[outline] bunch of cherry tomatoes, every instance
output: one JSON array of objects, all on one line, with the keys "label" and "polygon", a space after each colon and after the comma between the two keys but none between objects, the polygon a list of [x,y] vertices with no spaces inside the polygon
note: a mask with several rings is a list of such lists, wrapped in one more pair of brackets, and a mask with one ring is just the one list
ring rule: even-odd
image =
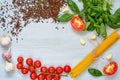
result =
[{"label": "bunch of cherry tomatoes", "polygon": [[[33,59],[31,58],[27,58],[26,61],[26,65],[28,66],[24,66],[24,58],[21,56],[20,55],[17,59],[17,63],[18,62],[16,66],[19,71],[20,69],[23,75],[24,73],[24,75],[29,73],[30,71],[30,79],[35,80],[60,80],[61,79],[61,75],[62,76],[67,76],[71,70],[71,67],[69,65],[65,65],[64,67],[59,66],[55,68],[56,67],[50,66],[51,67],[42,66],[41,61],[39,60],[33,61]],[[64,75],[63,74],[64,72]]]}]

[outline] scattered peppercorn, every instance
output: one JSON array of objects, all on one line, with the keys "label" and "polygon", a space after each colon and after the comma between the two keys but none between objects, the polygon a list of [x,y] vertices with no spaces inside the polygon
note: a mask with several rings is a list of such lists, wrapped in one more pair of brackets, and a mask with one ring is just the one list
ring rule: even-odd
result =
[{"label": "scattered peppercorn", "polygon": [[[44,20],[47,19],[52,18],[55,23],[57,22],[57,18],[59,14],[60,10],[61,7],[66,6],[66,0],[12,0],[12,3],[7,3],[9,2],[5,1],[1,3],[0,2],[1,7],[0,5],[0,25],[2,30],[12,34],[12,36],[18,36],[18,35],[22,30],[23,28],[27,26],[27,24],[28,24],[32,22],[38,23],[39,22],[44,23]],[[45,22],[48,23],[48,22],[49,21]]]}]

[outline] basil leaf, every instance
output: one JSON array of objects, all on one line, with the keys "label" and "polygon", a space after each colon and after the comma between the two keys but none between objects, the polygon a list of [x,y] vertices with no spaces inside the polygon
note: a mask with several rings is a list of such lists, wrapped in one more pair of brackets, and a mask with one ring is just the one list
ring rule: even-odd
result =
[{"label": "basil leaf", "polygon": [[118,23],[119,21],[120,23],[120,8],[118,8],[115,12],[113,16],[115,18],[112,20],[116,20],[114,22]]},{"label": "basil leaf", "polygon": [[101,32],[100,31],[100,27],[96,27],[96,31],[98,36],[99,36]]},{"label": "basil leaf", "polygon": [[83,10],[81,10],[78,14],[79,17],[83,17],[85,12],[84,8]]},{"label": "basil leaf", "polygon": [[100,31],[103,38],[106,38],[107,35],[106,26],[102,23],[101,22]]},{"label": "basil leaf", "polygon": [[120,18],[120,8],[119,8],[115,11],[114,16],[116,16],[118,18]]},{"label": "basil leaf", "polygon": [[59,17],[58,16],[58,21],[61,22],[67,22],[75,15],[68,13],[64,13],[64,14]]},{"label": "basil leaf", "polygon": [[93,68],[89,68],[88,71],[92,76],[98,77],[103,76],[103,75],[100,70]]},{"label": "basil leaf", "polygon": [[87,22],[86,25],[87,31],[91,31],[95,30],[95,27],[89,22]]},{"label": "basil leaf", "polygon": [[79,13],[79,9],[76,3],[72,0],[67,0],[67,3],[71,10],[76,13]]}]

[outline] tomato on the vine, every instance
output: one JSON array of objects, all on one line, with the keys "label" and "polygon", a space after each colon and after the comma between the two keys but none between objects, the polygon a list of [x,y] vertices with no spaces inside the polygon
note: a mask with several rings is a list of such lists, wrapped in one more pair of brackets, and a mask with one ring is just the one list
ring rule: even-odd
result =
[{"label": "tomato on the vine", "polygon": [[54,80],[60,80],[61,78],[61,76],[56,74],[55,76],[54,74]]},{"label": "tomato on the vine", "polygon": [[37,59],[34,63],[34,66],[37,68],[41,67],[41,62],[38,60]]},{"label": "tomato on the vine", "polygon": [[28,70],[31,72],[34,72],[35,71],[35,67],[33,66],[28,66]]},{"label": "tomato on the vine", "polygon": [[23,64],[22,63],[18,63],[17,65],[17,69],[22,69],[23,68]]},{"label": "tomato on the vine", "polygon": [[52,66],[48,68],[48,72],[50,73],[54,73],[55,71],[55,67],[52,67]]},{"label": "tomato on the vine", "polygon": [[27,58],[26,63],[28,66],[32,66],[33,64],[33,59],[31,58]]},{"label": "tomato on the vine", "polygon": [[21,72],[22,70],[22,74],[27,74],[28,73],[28,69],[26,68],[22,68]]},{"label": "tomato on the vine", "polygon": [[37,77],[37,73],[33,72],[31,73],[30,74],[30,78],[32,79],[36,79]]},{"label": "tomato on the vine", "polygon": [[19,56],[17,59],[18,63],[22,63],[24,59],[22,58],[24,57]]},{"label": "tomato on the vine", "polygon": [[83,31],[85,28],[85,24],[83,20],[78,16],[73,16],[73,18],[71,20],[71,24],[73,28],[77,31]]},{"label": "tomato on the vine", "polygon": [[71,71],[71,67],[69,65],[65,65],[64,68],[64,72],[69,73]]},{"label": "tomato on the vine", "polygon": [[63,72],[63,68],[59,66],[59,67],[56,68],[56,72],[57,74],[61,74]]},{"label": "tomato on the vine", "polygon": [[111,61],[108,65],[106,65],[103,69],[104,74],[110,76],[116,73],[118,69],[118,65],[115,61]]},{"label": "tomato on the vine", "polygon": [[43,74],[39,74],[38,76],[38,80],[44,80],[45,79],[45,75]]},{"label": "tomato on the vine", "polygon": [[47,67],[43,66],[40,68],[40,71],[43,73],[47,73],[48,71]]},{"label": "tomato on the vine", "polygon": [[52,75],[48,74],[45,76],[45,79],[48,80],[52,80]]}]

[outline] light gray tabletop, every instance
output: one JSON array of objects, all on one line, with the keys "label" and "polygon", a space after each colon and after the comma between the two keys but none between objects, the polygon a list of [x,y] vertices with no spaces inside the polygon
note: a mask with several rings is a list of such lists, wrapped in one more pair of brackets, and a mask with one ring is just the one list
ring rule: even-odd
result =
[{"label": "light gray tabletop", "polygon": [[[13,40],[11,45],[12,61],[15,65],[16,66],[17,61],[16,60],[18,56],[24,56],[25,59],[29,57],[31,57],[35,60],[37,59],[41,60],[42,64],[42,65],[51,66],[59,66],[57,65],[63,66],[67,64],[71,65],[71,67],[73,67],[85,57],[88,53],[94,49],[96,45],[93,45],[93,44],[89,42],[88,38],[94,34],[97,34],[94,32],[86,32],[88,31],[82,32],[77,32],[73,30],[70,24],[71,23],[59,24],[52,23],[48,22],[50,23],[32,23],[26,26],[19,35],[17,43],[14,37],[12,37]],[[103,68],[108,62],[106,59],[102,59],[107,57],[106,56],[106,55],[112,53],[113,55],[113,60],[115,60],[120,66],[120,41],[118,41],[111,47],[97,60],[89,67],[94,67],[99,69],[102,70]],[[2,57],[0,56],[0,77],[1,80],[30,80],[29,75],[23,75],[15,68],[15,71],[11,73],[6,73],[4,69],[5,65],[5,63]],[[105,76],[101,77],[94,77],[89,74],[86,69],[79,77],[75,79],[71,79],[70,77],[62,77],[62,79],[60,80],[120,80],[120,75],[119,77],[120,72],[120,68],[116,74],[110,77]],[[118,0],[113,0],[114,7],[114,10],[120,7],[119,2],[120,4],[120,1]],[[86,45],[82,46],[80,43],[80,38],[86,40]],[[0,55],[5,51],[7,49],[5,48],[0,46]],[[8,34],[6,32],[2,31],[2,29],[0,29],[0,38],[4,33]],[[107,30],[109,35],[113,30],[112,29],[108,28]],[[103,40],[99,36],[98,41],[100,42]],[[57,26],[59,29],[58,31],[56,28]],[[75,0],[76,2],[78,1],[76,0]],[[64,26],[64,30],[63,28]]]}]

